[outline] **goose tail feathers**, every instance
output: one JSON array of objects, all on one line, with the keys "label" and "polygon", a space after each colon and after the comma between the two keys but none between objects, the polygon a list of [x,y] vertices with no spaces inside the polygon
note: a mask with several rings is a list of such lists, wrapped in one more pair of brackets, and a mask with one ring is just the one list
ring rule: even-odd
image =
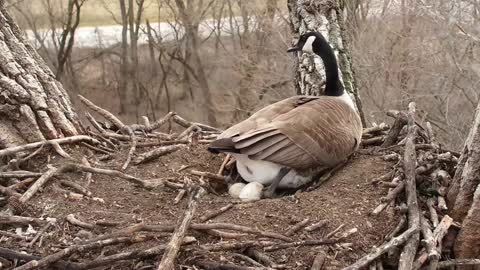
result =
[{"label": "goose tail feathers", "polygon": [[240,150],[236,149],[234,143],[231,138],[222,138],[214,141],[209,144],[208,149],[211,153],[219,154],[217,153],[223,152],[236,153],[240,153]]}]

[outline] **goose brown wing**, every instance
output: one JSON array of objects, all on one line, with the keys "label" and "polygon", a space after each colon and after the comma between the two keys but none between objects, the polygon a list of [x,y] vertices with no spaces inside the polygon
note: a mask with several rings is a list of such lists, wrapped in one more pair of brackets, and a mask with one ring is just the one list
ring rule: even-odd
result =
[{"label": "goose brown wing", "polygon": [[356,148],[361,137],[362,126],[358,115],[344,102],[332,97],[323,97],[298,106],[291,110],[276,117],[262,127],[231,137],[235,147],[241,153],[246,154],[252,159],[264,160],[299,169],[311,167],[317,165],[332,166],[347,158]]},{"label": "goose brown wing", "polygon": [[258,111],[245,120],[229,128],[220,134],[218,138],[231,138],[235,136],[253,132],[255,132],[259,129],[268,124],[278,117],[291,111],[298,107],[318,99],[321,97],[315,96],[295,96],[280,101],[272,104]]}]

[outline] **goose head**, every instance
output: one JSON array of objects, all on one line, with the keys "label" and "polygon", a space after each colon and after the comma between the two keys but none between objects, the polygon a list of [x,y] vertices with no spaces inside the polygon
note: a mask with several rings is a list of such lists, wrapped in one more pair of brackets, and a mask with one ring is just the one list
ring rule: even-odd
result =
[{"label": "goose head", "polygon": [[329,44],[322,34],[318,32],[307,32],[299,37],[296,45],[288,49],[287,52],[296,52],[301,51],[310,53],[314,53],[321,57],[325,68],[326,78],[325,90],[324,94],[328,96],[342,96],[345,92],[342,84],[339,79],[338,67],[334,51]]},{"label": "goose head", "polygon": [[322,54],[324,51],[329,49],[329,47],[325,47],[325,46],[329,46],[322,34],[318,32],[307,32],[299,37],[299,38],[296,45],[288,49],[287,52],[292,52],[301,51],[311,53]]}]

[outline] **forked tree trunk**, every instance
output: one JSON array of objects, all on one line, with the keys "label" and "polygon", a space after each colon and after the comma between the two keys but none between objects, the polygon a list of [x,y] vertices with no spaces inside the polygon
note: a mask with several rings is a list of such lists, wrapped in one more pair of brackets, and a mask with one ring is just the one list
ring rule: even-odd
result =
[{"label": "forked tree trunk", "polygon": [[[298,36],[308,31],[318,31],[322,33],[329,42],[336,54],[341,74],[341,80],[347,92],[351,96],[355,103],[364,125],[365,123],[361,102],[353,74],[351,55],[348,47],[341,14],[341,10],[339,0],[288,0],[288,6],[292,32]],[[295,71],[295,85],[298,94],[307,95],[320,95],[324,92],[325,78],[325,71],[321,59],[316,56],[309,54],[302,54],[296,59],[297,67]]]},{"label": "forked tree trunk", "polygon": [[[462,221],[462,228],[458,236],[455,246],[455,255],[459,258],[478,258],[480,255],[480,165],[480,104],[479,102],[476,112],[473,124],[466,141],[464,147],[451,187],[448,194],[449,204],[453,208],[450,215],[457,221]],[[472,267],[465,267],[461,269],[477,269]]]},{"label": "forked tree trunk", "polygon": [[0,148],[41,140],[57,138],[64,136],[77,135],[82,129],[77,116],[72,106],[68,95],[60,83],[56,81],[55,76],[27,40],[22,32],[3,6],[4,1],[0,1]]}]

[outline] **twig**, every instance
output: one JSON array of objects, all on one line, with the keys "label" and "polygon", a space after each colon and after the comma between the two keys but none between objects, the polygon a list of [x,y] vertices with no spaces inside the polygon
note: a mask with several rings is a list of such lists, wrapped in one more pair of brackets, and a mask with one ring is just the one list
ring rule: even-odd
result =
[{"label": "twig", "polygon": [[67,180],[60,180],[60,184],[65,185],[63,186],[69,187],[73,189],[79,193],[89,197],[93,196],[92,195],[92,193],[80,185],[74,182]]},{"label": "twig", "polygon": [[227,154],[219,169],[219,172],[218,170],[217,175],[223,175],[223,171],[224,171],[226,165],[230,159],[231,158],[231,154]]},{"label": "twig", "polygon": [[49,142],[50,146],[51,144],[53,148],[56,152],[58,154],[62,157],[69,160],[75,160],[75,159],[71,157],[68,153],[64,151],[58,143],[54,142]]},{"label": "twig", "polygon": [[438,204],[437,205],[440,210],[448,210],[447,204],[445,198],[442,196],[438,196],[437,199]]},{"label": "twig", "polygon": [[436,240],[433,236],[430,226],[427,221],[422,215],[421,218],[421,231],[424,239],[423,242],[425,243],[425,247],[428,255],[429,260],[437,260],[438,262],[439,257],[439,253],[437,252],[436,245]]},{"label": "twig", "polygon": [[52,224],[53,223],[49,222],[44,226],[43,226],[41,230],[37,232],[36,236],[29,242],[27,246],[31,248],[36,242],[39,238],[39,237],[44,235],[44,234]]},{"label": "twig", "polygon": [[[391,190],[389,192],[386,197],[385,197],[380,200],[384,201],[379,205],[372,211],[372,215],[377,215],[383,211],[390,203],[392,201],[405,189],[405,183],[404,181],[400,181],[397,186]],[[392,180],[392,183],[396,182],[394,181],[396,180]]]},{"label": "twig", "polygon": [[174,200],[174,204],[178,204],[180,201],[184,196],[186,192],[186,190],[184,189],[180,189],[178,192],[178,193]]},{"label": "twig", "polygon": [[273,268],[263,267],[255,267],[239,266],[231,264],[223,264],[215,262],[199,261],[198,261],[194,263],[194,264],[206,270],[273,270]]},{"label": "twig", "polygon": [[21,195],[21,194],[12,189],[8,187],[4,187],[0,185],[0,194],[4,194],[8,196],[8,197],[12,196],[16,196],[20,197]]},{"label": "twig", "polygon": [[407,117],[403,112],[399,112],[396,116],[395,120],[382,145],[383,148],[389,147],[395,143],[403,127],[403,126],[407,124]]},{"label": "twig", "polygon": [[[42,257],[38,256],[27,254],[23,252],[19,252],[9,249],[0,247],[0,257],[5,258],[10,260],[29,261],[36,260],[40,260],[41,258]],[[63,261],[58,261],[56,262],[51,264],[50,267],[54,267],[56,269],[70,269],[71,266],[76,264],[72,263]],[[72,268],[75,269],[77,268]]]},{"label": "twig", "polygon": [[320,252],[315,257],[311,267],[310,270],[321,270],[325,261],[326,255],[324,253]]},{"label": "twig", "polygon": [[127,126],[123,126],[122,129],[123,130],[129,135],[131,143],[130,148],[125,161],[121,168],[122,171],[125,171],[127,168],[132,159],[134,153],[135,153],[137,141],[135,134],[131,128]]},{"label": "twig", "polygon": [[21,179],[22,178],[26,178],[37,177],[42,175],[42,173],[33,172],[27,171],[11,171],[9,172],[1,172],[0,174],[0,178],[17,178]]},{"label": "twig", "polygon": [[141,242],[145,241],[145,237],[134,236],[136,237],[121,237],[113,239],[102,240],[88,244],[82,245],[75,245],[64,249],[60,251],[47,256],[39,260],[33,260],[21,266],[14,268],[14,270],[27,270],[36,269],[40,268],[45,267],[62,259],[69,256],[74,253],[88,250],[100,248],[105,246],[118,244],[121,243],[128,243]]},{"label": "twig", "polygon": [[394,170],[391,170],[391,171],[379,177],[375,178],[370,182],[373,184],[375,184],[379,182],[384,181],[391,180],[394,175]]},{"label": "twig", "polygon": [[34,149],[41,146],[45,144],[55,143],[62,144],[69,143],[73,143],[83,141],[87,141],[93,144],[99,144],[99,141],[89,136],[83,135],[78,135],[76,136],[69,137],[63,138],[50,140],[37,142],[23,145],[19,146],[10,147],[5,149],[0,150],[0,157],[13,154],[19,152]]},{"label": "twig", "polygon": [[347,164],[348,160],[347,160],[343,162],[342,162],[334,167],[326,170],[326,172],[322,174],[320,178],[313,184],[306,188],[306,191],[312,191],[316,189],[321,186],[321,185],[332,177],[336,172],[342,168]]},{"label": "twig", "polygon": [[46,144],[42,144],[39,148],[25,157],[21,158],[17,160],[15,159],[11,160],[12,163],[11,164],[9,163],[10,168],[13,168],[11,167],[18,169],[20,166],[22,164],[29,160],[35,156],[42,151],[45,145]]},{"label": "twig", "polygon": [[185,139],[183,138],[188,137],[189,134],[193,132],[197,132],[201,131],[201,128],[194,124],[191,125],[191,126],[186,129],[180,134],[178,135],[177,139],[180,140]]},{"label": "twig", "polygon": [[362,133],[364,134],[375,133],[376,133],[390,129],[389,128],[389,126],[383,122],[378,125],[367,128],[364,128]]},{"label": "twig", "polygon": [[89,229],[91,230],[95,228],[95,225],[93,224],[88,223],[80,221],[81,220],[76,219],[74,215],[72,214],[70,214],[66,216],[66,220],[73,225],[75,225],[84,228]]},{"label": "twig", "polygon": [[277,244],[265,247],[264,250],[268,252],[270,252],[274,251],[291,247],[304,246],[314,246],[325,245],[329,245],[337,243],[341,241],[341,239],[320,239],[318,240],[307,240],[284,243]]},{"label": "twig", "polygon": [[232,256],[232,257],[246,262],[251,264],[256,267],[262,267],[264,266],[253,259],[245,255],[237,253],[233,253]]},{"label": "twig", "polygon": [[[90,172],[86,172],[85,175],[85,189],[87,189],[90,185],[92,181],[92,173]],[[81,161],[84,166],[91,167],[90,163],[89,162],[86,157],[82,157],[82,159]]]},{"label": "twig", "polygon": [[289,228],[285,233],[286,236],[290,236],[292,235],[307,225],[307,224],[310,220],[307,218],[306,218]]},{"label": "twig", "polygon": [[149,182],[121,172],[119,171],[107,169],[90,167],[91,166],[87,166],[80,164],[68,164],[65,166],[68,166],[69,170],[76,170],[86,172],[94,173],[103,174],[124,179],[130,182],[141,186],[148,189],[153,188],[157,185],[154,183]]},{"label": "twig", "polygon": [[92,102],[84,97],[80,95],[78,95],[78,96],[82,103],[84,103],[86,106],[99,114],[109,121],[119,129],[120,129],[125,126],[118,118],[108,111],[96,105]]},{"label": "twig", "polygon": [[456,260],[452,260],[442,261],[438,263],[438,269],[448,268],[452,266],[474,265],[480,265],[480,259],[454,259]]},{"label": "twig", "polygon": [[371,253],[363,257],[353,264],[343,269],[344,270],[355,270],[360,269],[368,265],[376,259],[393,248],[401,245],[409,239],[414,234],[418,232],[419,228],[411,228],[398,236],[393,238],[389,241],[383,244],[377,248]]},{"label": "twig", "polygon": [[159,128],[160,127],[170,119],[174,114],[173,112],[170,112],[167,114],[162,118],[156,121],[152,124],[148,126],[146,126],[145,130],[146,132],[150,132],[154,130]]},{"label": "twig", "polygon": [[134,163],[137,165],[143,163],[153,160],[159,157],[176,151],[180,149],[185,148],[185,145],[181,144],[176,144],[178,145],[172,145],[160,147],[144,153],[139,155],[135,161]]},{"label": "twig", "polygon": [[194,214],[195,214],[198,202],[200,198],[205,191],[202,187],[198,187],[190,193],[188,207],[184,214],[184,217],[177,229],[175,229],[174,233],[166,249],[157,269],[160,270],[174,270],[174,263],[181,244],[184,237],[187,231]]},{"label": "twig", "polygon": [[246,249],[245,252],[248,256],[253,258],[257,261],[269,267],[273,267],[276,266],[276,265],[272,258],[266,254],[254,247],[250,247]]},{"label": "twig", "polygon": [[426,201],[429,210],[430,216],[430,218],[432,222],[433,228],[435,228],[438,226],[439,218],[438,220],[438,215],[434,207],[434,198],[431,198],[427,199],[427,203]]},{"label": "twig", "polygon": [[[8,187],[8,188],[13,190],[22,189],[26,189],[28,185],[29,184],[35,181],[35,178],[27,178],[21,181],[16,183],[9,186]],[[39,173],[39,177],[40,176],[43,174]]]},{"label": "twig", "polygon": [[[17,234],[6,231],[0,230],[0,236],[3,236],[16,239],[23,241],[30,241],[34,238],[27,236],[17,235]],[[1,251],[0,253],[0,257],[3,257]]]},{"label": "twig", "polygon": [[199,247],[203,250],[212,252],[216,251],[235,250],[251,247],[259,247],[263,248],[269,246],[271,246],[275,244],[275,242],[269,241],[260,241],[251,240],[247,241],[240,241],[226,242],[222,242],[214,244],[206,244]]},{"label": "twig", "polygon": [[225,177],[221,175],[219,175],[209,172],[204,172],[193,170],[192,171],[191,169],[190,174],[198,176],[202,176],[207,178],[221,181],[225,181]]},{"label": "twig", "polygon": [[85,112],[85,115],[86,117],[89,121],[100,133],[104,134],[106,131],[98,122],[89,112]]},{"label": "twig", "polygon": [[385,139],[385,136],[381,135],[382,136],[379,136],[367,139],[362,139],[361,144],[363,146],[374,145],[382,143]]},{"label": "twig", "polygon": [[26,225],[31,224],[42,225],[46,223],[47,221],[38,218],[28,217],[10,215],[0,214],[0,225]]},{"label": "twig", "polygon": [[[420,228],[420,213],[417,200],[416,181],[416,174],[415,170],[416,166],[415,138],[416,132],[416,126],[414,117],[415,111],[415,103],[411,102],[409,105],[408,118],[408,133],[406,143],[404,157],[405,185],[408,209],[408,224],[410,228]],[[401,270],[408,270],[412,269],[414,260],[419,242],[419,234],[417,233],[409,239],[404,247],[400,257],[398,269]]]},{"label": "twig", "polygon": [[182,127],[187,128],[193,125],[197,125],[199,127],[203,130],[210,131],[214,131],[219,133],[223,132],[221,130],[204,124],[190,122],[186,120],[179,116],[180,115],[175,114],[172,119],[175,122],[181,126],[184,126]]},{"label": "twig", "polygon": [[36,181],[30,187],[20,198],[19,201],[20,203],[24,204],[46,183],[50,180],[50,178],[57,174],[61,173],[66,170],[66,166],[63,166],[58,168],[52,167],[45,173]]},{"label": "twig", "polygon": [[395,228],[389,234],[385,236],[385,240],[389,240],[396,236],[403,228],[405,225],[407,221],[407,220],[405,216],[406,215],[402,215],[399,222]]},{"label": "twig", "polygon": [[434,254],[433,251],[431,255],[429,252],[430,263],[429,268],[432,269],[437,269],[440,257],[439,255],[435,256],[437,254],[441,254],[442,248],[442,241],[443,237],[447,234],[449,228],[452,224],[453,223],[453,219],[447,215],[445,215],[442,219],[438,226],[435,229],[433,233],[433,243],[435,246],[436,250],[436,254]]},{"label": "twig", "polygon": [[[81,142],[80,144],[90,149],[103,154],[107,154],[107,155],[112,153],[114,152],[109,149],[109,150],[102,149],[98,147],[96,147],[84,142]],[[106,148],[105,146],[104,148]]]},{"label": "twig", "polygon": [[247,234],[238,233],[234,233],[226,232],[218,230],[213,229],[211,230],[206,230],[200,231],[210,235],[218,237],[222,239],[239,239],[243,237],[247,236]]},{"label": "twig", "polygon": [[305,231],[310,232],[321,228],[325,226],[328,222],[327,220],[322,220],[309,226],[305,227]]},{"label": "twig", "polygon": [[219,209],[215,211],[213,211],[209,213],[207,213],[203,216],[199,218],[199,222],[203,223],[213,218],[218,216],[223,213],[227,211],[234,206],[232,205],[234,204],[229,204],[225,206],[224,206]]}]

